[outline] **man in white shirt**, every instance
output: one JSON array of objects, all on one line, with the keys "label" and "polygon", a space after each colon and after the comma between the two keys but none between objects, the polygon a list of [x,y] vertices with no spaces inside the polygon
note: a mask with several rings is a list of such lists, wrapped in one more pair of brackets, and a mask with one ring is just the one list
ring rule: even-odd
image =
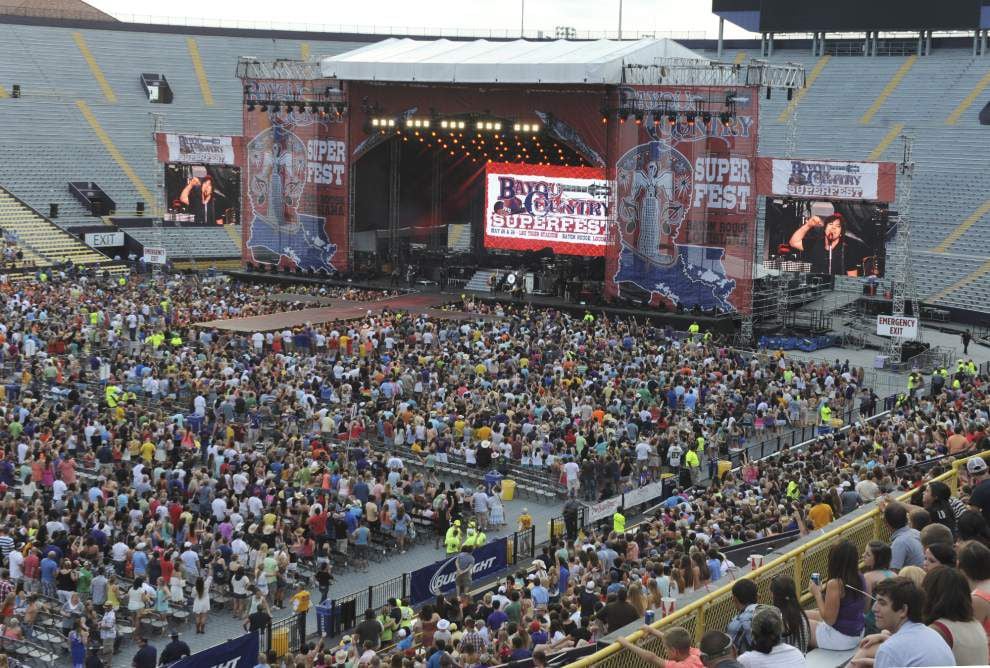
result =
[{"label": "man in white shirt", "polygon": [[580,466],[575,461],[571,460],[564,464],[564,470],[566,478],[566,489],[568,493],[573,492],[576,494],[579,489],[580,484],[579,480],[580,470]]}]

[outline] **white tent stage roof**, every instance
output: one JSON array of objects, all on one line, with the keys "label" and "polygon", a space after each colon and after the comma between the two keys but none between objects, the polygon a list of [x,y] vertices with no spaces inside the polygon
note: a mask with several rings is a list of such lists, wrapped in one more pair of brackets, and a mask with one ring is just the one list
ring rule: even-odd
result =
[{"label": "white tent stage roof", "polygon": [[391,38],[347,53],[321,59],[322,75],[345,80],[442,83],[573,84],[596,84],[615,85],[623,82],[623,68],[627,65],[660,65],[666,60],[697,61],[699,65],[710,61],[670,39],[627,41],[538,41],[516,40],[511,42],[430,40]]}]

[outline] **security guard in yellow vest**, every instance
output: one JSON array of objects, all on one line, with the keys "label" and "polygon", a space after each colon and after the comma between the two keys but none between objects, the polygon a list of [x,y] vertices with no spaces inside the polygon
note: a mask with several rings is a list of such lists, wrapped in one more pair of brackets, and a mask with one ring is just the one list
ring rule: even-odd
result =
[{"label": "security guard in yellow vest", "polygon": [[462,538],[461,533],[461,525],[460,520],[455,520],[452,526],[447,531],[444,542],[447,555],[455,554],[460,551]]},{"label": "security guard in yellow vest", "polygon": [[827,427],[831,425],[832,414],[832,410],[828,404],[826,399],[819,410],[820,416],[820,424]]},{"label": "security guard in yellow vest", "polygon": [[478,547],[478,534],[476,528],[473,526],[469,526],[467,529],[467,534],[463,542],[462,547],[470,547],[474,548]]},{"label": "security guard in yellow vest", "polygon": [[688,328],[688,332],[691,336],[693,340],[700,331],[700,325],[696,322],[692,322]]},{"label": "security guard in yellow vest", "polygon": [[703,336],[703,340],[705,344],[709,343],[712,339],[712,334],[710,330],[706,330]]},{"label": "security guard in yellow vest", "polygon": [[593,323],[595,319],[591,312],[587,310],[582,320],[586,323]]},{"label": "security guard in yellow vest", "polygon": [[177,348],[181,346],[183,342],[181,336],[177,332],[173,332],[170,339],[170,343],[173,347]]},{"label": "security guard in yellow vest", "polygon": [[977,366],[973,360],[969,360],[967,364],[967,371],[968,375],[972,376],[976,376],[978,372]]},{"label": "security guard in yellow vest", "polygon": [[105,399],[109,408],[115,408],[120,401],[121,393],[121,388],[116,385],[108,385],[105,389]]},{"label": "security guard in yellow vest", "polygon": [[620,509],[616,509],[613,515],[613,531],[620,535],[625,533],[626,521],[625,516],[621,513]]},{"label": "security guard in yellow vest", "polygon": [[911,399],[915,398],[917,390],[922,386],[922,376],[916,369],[909,374],[907,383],[908,389],[908,394]]},{"label": "security guard in yellow vest", "polygon": [[413,608],[408,604],[408,600],[401,602],[400,609],[402,616],[402,620],[399,625],[400,627],[410,631],[414,621],[415,613]]}]

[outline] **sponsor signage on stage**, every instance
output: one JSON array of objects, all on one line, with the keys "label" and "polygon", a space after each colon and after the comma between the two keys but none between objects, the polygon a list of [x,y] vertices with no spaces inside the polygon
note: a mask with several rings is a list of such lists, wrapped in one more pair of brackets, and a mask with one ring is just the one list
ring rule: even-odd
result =
[{"label": "sponsor signage on stage", "polygon": [[257,632],[251,632],[237,638],[195,653],[176,662],[171,664],[171,668],[251,668],[257,664],[259,649],[259,640]]},{"label": "sponsor signage on stage", "polygon": [[110,232],[108,233],[88,233],[84,234],[84,240],[86,244],[94,248],[117,247],[124,245],[124,232]]},{"label": "sponsor signage on stage", "polygon": [[[426,601],[442,593],[446,593],[455,589],[456,568],[455,563],[456,555],[411,572],[411,594],[413,606]],[[507,567],[507,539],[503,537],[472,551],[475,562],[472,572],[472,580],[476,581],[494,574]]]},{"label": "sponsor signage on stage", "polygon": [[891,163],[861,162],[765,158],[759,160],[760,188],[761,194],[788,197],[878,201],[889,202],[894,200],[895,166]]},{"label": "sponsor signage on stage", "polygon": [[169,163],[232,165],[243,165],[243,142],[242,137],[197,135],[166,133],[156,133],[157,150],[159,161]]},{"label": "sponsor signage on stage", "polygon": [[611,516],[617,510],[622,507],[622,495],[601,501],[588,507],[585,517],[586,524],[593,524],[593,523]]},{"label": "sponsor signage on stage", "polygon": [[877,315],[877,335],[888,336],[902,338],[916,338],[918,330],[918,319],[913,317],[882,315]]},{"label": "sponsor signage on stage", "polygon": [[166,248],[145,247],[143,253],[143,259],[145,263],[164,265],[166,262]]},{"label": "sponsor signage on stage", "polygon": [[492,163],[486,169],[485,247],[521,251],[552,248],[556,253],[589,256],[603,256],[606,247],[612,188],[604,179],[604,171],[596,168]]}]

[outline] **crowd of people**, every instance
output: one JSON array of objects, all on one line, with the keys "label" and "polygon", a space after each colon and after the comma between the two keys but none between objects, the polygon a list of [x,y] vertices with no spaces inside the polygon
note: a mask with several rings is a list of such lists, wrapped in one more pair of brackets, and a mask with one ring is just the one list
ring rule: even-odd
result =
[{"label": "crowd of people", "polygon": [[[490,599],[439,604],[408,623],[401,601],[371,618],[399,616],[392,640],[422,654],[444,644],[423,661],[434,667],[451,656],[470,666],[591,641],[686,593],[708,588],[729,570],[722,548],[794,529],[813,530],[890,490],[923,482],[910,464],[979,445],[987,419],[978,379],[967,365],[938,394],[908,397],[898,408],[905,418],[825,436],[805,452],[788,452],[721,477],[717,461],[766,433],[808,423],[833,428],[832,414],[872,414],[877,400],[863,385],[863,371],[842,363],[799,362],[774,354],[744,355],[699,332],[688,338],[629,319],[576,315],[524,305],[490,306],[465,298],[456,308],[472,317],[449,320],[391,311],[374,304],[388,293],[350,288],[296,288],[287,294],[223,279],[110,278],[55,272],[41,279],[0,286],[0,361],[6,379],[0,395],[0,537],[3,638],[29,643],[43,632],[63,632],[76,664],[107,665],[127,635],[141,645],[141,661],[159,660],[147,638],[188,617],[204,633],[212,609],[221,602],[250,629],[264,628],[278,609],[298,616],[303,638],[312,585],[324,599],[342,555],[361,564],[375,548],[403,550],[419,530],[434,530],[438,546],[460,522],[457,552],[470,551],[486,528],[508,522],[497,495],[449,484],[429,466],[455,456],[482,470],[505,461],[549,469],[575,500],[600,500],[674,472],[680,484],[663,511],[633,535],[617,532],[574,535],[544,554],[537,574],[513,577]],[[304,308],[319,296],[368,303],[367,316],[350,322],[313,323],[281,331],[242,333],[196,323]],[[369,624],[354,643],[331,652],[308,646],[301,665],[332,665],[343,649],[346,663],[372,665],[381,658],[367,648]],[[933,488],[917,505],[956,512],[962,503]],[[413,451],[426,469],[414,472],[395,451]],[[705,458],[715,485],[703,488]]]},{"label": "crowd of people", "polygon": [[[862,552],[849,540],[831,546],[825,572],[807,575],[801,586],[785,574],[772,579],[769,599],[762,599],[753,580],[733,577],[732,596],[738,613],[724,629],[709,629],[695,647],[692,634],[677,625],[661,631],[644,625],[644,638],[661,637],[664,655],[621,637],[620,644],[648,664],[673,668],[806,666],[805,654],[817,647],[851,653],[853,666],[986,665],[990,624],[990,476],[985,459],[971,457],[961,471],[957,495],[939,477],[955,461],[946,441],[962,436],[970,445],[954,452],[959,455],[986,450],[987,401],[984,378],[965,374],[955,388],[943,387],[933,395],[899,403],[892,415],[870,427],[856,427],[793,458],[808,464],[806,469],[791,466],[785,476],[796,506],[794,525],[814,526],[815,507],[825,503],[836,516],[854,505],[876,502],[891,538],[872,541]],[[675,495],[653,519],[628,532],[616,527],[545,547],[531,572],[516,572],[479,601],[467,596],[439,600],[414,619],[403,617],[400,601],[377,614],[371,609],[356,634],[323,658],[324,666],[380,665],[372,651],[392,644],[392,666],[488,666],[530,657],[538,667],[554,652],[595,642],[599,638],[677,609],[683,594],[726,582],[731,565],[722,553],[734,540],[716,530],[709,534],[689,529],[678,514],[715,513],[718,519],[734,511],[724,509],[766,491],[762,478],[749,481],[732,474],[719,487],[720,503],[704,509],[697,500]],[[802,591],[810,592],[814,607],[805,611],[800,600]],[[838,477],[814,476],[815,471],[834,470]],[[910,491],[909,502],[891,500]]]}]

